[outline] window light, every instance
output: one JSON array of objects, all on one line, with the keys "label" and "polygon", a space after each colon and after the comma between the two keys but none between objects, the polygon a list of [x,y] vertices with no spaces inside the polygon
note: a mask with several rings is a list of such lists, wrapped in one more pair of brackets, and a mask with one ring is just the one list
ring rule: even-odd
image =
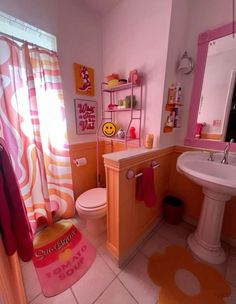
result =
[{"label": "window light", "polygon": [[24,40],[50,50],[57,51],[57,47],[56,38],[55,36],[42,30],[31,25],[18,19],[7,14],[1,11],[0,12],[0,28],[1,34],[5,34]]}]

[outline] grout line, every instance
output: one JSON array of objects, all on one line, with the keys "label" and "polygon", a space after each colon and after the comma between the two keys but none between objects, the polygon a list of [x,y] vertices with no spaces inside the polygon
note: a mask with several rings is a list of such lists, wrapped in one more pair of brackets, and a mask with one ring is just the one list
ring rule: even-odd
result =
[{"label": "grout line", "polygon": [[142,249],[140,248],[144,248],[142,247],[155,235],[157,231],[156,231],[154,227],[153,229],[142,242],[138,245],[137,249],[138,251]]},{"label": "grout line", "polygon": [[31,303],[42,294],[43,296],[43,292],[41,290],[40,293],[35,296],[29,301],[27,299],[27,303],[30,304]]},{"label": "grout line", "polygon": [[112,280],[105,288],[92,303],[93,304],[99,299],[110,286],[116,278],[116,275]]},{"label": "grout line", "polygon": [[225,265],[224,276],[223,274],[225,281],[226,279],[226,278],[228,266],[230,255],[230,248],[228,248],[228,253],[226,258]]},{"label": "grout line", "polygon": [[[115,272],[112,268],[107,262],[106,260],[100,252],[99,253],[97,249],[97,253],[108,267],[112,272],[115,276],[115,277],[118,276],[118,275],[122,270],[117,264],[117,266],[120,270],[118,274],[116,272],[115,274]],[[116,263],[112,261],[112,258],[111,260],[114,264]]]},{"label": "grout line", "polygon": [[73,296],[75,300],[76,304],[79,304],[79,301],[78,301],[74,292],[72,288],[72,287],[74,284],[69,288],[67,289],[70,289]]},{"label": "grout line", "polygon": [[234,283],[233,284],[231,280],[230,282],[230,280],[226,278],[229,261],[230,256],[234,257],[235,259],[235,256],[230,254],[230,247],[229,249],[229,253],[227,257],[225,270],[225,274],[224,279],[225,277],[226,282],[230,283],[228,284],[230,285],[235,288],[236,288],[236,282]]},{"label": "grout line", "polygon": [[138,301],[130,291],[124,284],[120,279],[118,276],[117,278],[122,285],[127,291],[132,298],[134,299],[137,304],[139,304],[139,302]]},{"label": "grout line", "polygon": [[150,258],[148,257],[142,252],[139,253],[147,260]]},{"label": "grout line", "polygon": [[[236,285],[233,284],[229,282],[230,287],[232,287],[236,289]],[[231,292],[231,294],[232,294],[232,293]]]},{"label": "grout line", "polygon": [[233,283],[226,279],[226,283],[227,281],[229,285],[235,288],[236,288],[236,284]]},{"label": "grout line", "polygon": [[136,248],[133,252],[132,255],[127,258],[123,264],[122,262],[122,271],[126,269],[128,266],[133,260],[137,255],[139,252],[140,251]]}]

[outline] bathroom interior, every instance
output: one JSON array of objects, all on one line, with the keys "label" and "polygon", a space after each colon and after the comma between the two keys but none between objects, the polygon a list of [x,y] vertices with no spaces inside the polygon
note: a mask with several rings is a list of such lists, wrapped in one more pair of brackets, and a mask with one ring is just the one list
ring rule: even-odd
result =
[{"label": "bathroom interior", "polygon": [[[40,304],[80,303],[88,304],[125,303],[166,304],[160,297],[161,288],[152,281],[147,272],[148,259],[156,252],[163,253],[169,245],[178,245],[195,251],[197,244],[189,245],[188,236],[196,231],[204,238],[204,230],[208,238],[217,239],[221,256],[217,262],[206,253],[202,253],[202,258],[224,278],[231,290],[230,295],[215,302],[182,302],[176,299],[176,303],[219,303],[236,304],[236,193],[235,174],[236,162],[235,93],[235,61],[229,61],[235,51],[229,41],[227,57],[223,57],[222,44],[214,51],[218,40],[228,36],[234,41],[234,1],[222,0],[69,0],[32,1],[23,0],[0,0],[0,11],[55,36],[62,83],[72,181],[73,202],[75,211],[63,218],[71,220],[97,251],[95,261],[79,281],[61,293],[52,297],[46,297],[43,293],[32,262],[18,262],[17,254],[11,257],[7,256],[1,240],[0,246],[0,304]],[[75,108],[76,100],[96,102],[97,130],[103,122],[103,111],[101,85],[106,80],[106,76],[116,73],[127,80],[130,72],[135,70],[141,75],[141,94],[138,87],[134,89],[142,103],[139,120],[134,124],[141,141],[115,141],[111,137],[101,138],[96,131],[78,135]],[[204,152],[211,166],[225,158],[226,163],[220,164],[225,178],[230,184],[225,186],[227,195],[221,197],[221,211],[213,207],[208,215],[201,207],[209,200],[205,185],[197,181],[197,173],[190,174],[182,166],[180,156]],[[94,69],[94,96],[87,96],[76,93],[73,66],[75,62]],[[152,167],[155,203],[150,209],[136,197],[138,175],[146,167]],[[165,196],[178,197],[183,203],[182,221],[176,225],[167,224],[163,215]],[[104,226],[99,234],[94,232],[93,219],[89,228],[86,208],[80,207],[84,194],[86,199],[98,200],[102,207],[96,210],[102,211]],[[181,102],[178,126],[168,124],[171,111],[167,106],[171,85],[181,83]],[[181,275],[182,289],[191,294],[193,282],[188,275]],[[186,51],[191,66],[187,73],[178,68],[182,57]],[[206,67],[219,86],[206,93],[207,88],[214,85],[207,77]],[[146,134],[153,134],[153,147],[145,147]],[[129,113],[122,113],[121,122],[129,120]],[[203,93],[209,94],[210,103],[204,103]],[[219,83],[215,70],[224,75]],[[202,247],[195,252],[201,261]],[[214,106],[219,95],[221,106]],[[210,222],[214,222],[214,228],[209,228]],[[228,66],[228,75],[223,66]],[[218,196],[212,199],[218,202]],[[58,217],[55,222],[62,219]]]}]

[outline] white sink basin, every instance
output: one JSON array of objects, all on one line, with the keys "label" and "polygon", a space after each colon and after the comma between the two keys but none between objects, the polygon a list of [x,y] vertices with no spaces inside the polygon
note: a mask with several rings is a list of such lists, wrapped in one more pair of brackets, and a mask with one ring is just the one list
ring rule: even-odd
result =
[{"label": "white sink basin", "polygon": [[209,152],[195,151],[197,152],[186,152],[179,156],[177,163],[177,170],[194,182],[203,187],[204,199],[202,206],[200,217],[196,231],[188,237],[188,244],[193,253],[202,259],[210,263],[217,264],[222,264],[225,260],[225,253],[221,246],[220,240],[225,204],[232,196],[236,196],[236,155],[231,153],[230,152],[228,160],[229,164],[222,164],[221,161],[223,158],[223,153],[215,153],[213,157],[215,161],[209,161]]},{"label": "white sink basin", "polygon": [[223,153],[215,153],[213,157],[215,161],[208,161],[209,156],[209,152],[193,151],[195,152],[185,152],[178,158],[177,163],[177,170],[181,173],[185,174],[189,179],[202,186],[217,192],[228,194],[233,196],[236,195],[236,157],[233,153],[229,155],[229,164],[222,164],[221,161],[223,157]]}]

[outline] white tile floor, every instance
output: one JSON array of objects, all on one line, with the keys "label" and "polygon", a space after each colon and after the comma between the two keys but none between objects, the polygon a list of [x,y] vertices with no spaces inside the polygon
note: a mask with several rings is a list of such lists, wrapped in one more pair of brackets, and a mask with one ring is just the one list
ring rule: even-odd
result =
[{"label": "white tile floor", "polygon": [[[193,227],[185,223],[175,226],[162,222],[152,233],[146,241],[140,247],[137,253],[124,269],[119,269],[110,256],[105,247],[105,234],[96,239],[88,236],[81,222],[79,228],[86,235],[97,249],[97,256],[95,262],[86,274],[76,283],[69,289],[59,295],[49,298],[44,297],[41,290],[34,267],[31,262],[27,263],[22,263],[22,271],[28,303],[33,304],[115,304],[154,304],[158,303],[159,288],[151,282],[147,273],[147,261],[149,256],[156,252],[163,252],[166,247],[172,244],[177,244],[182,246],[186,246],[186,239]],[[225,278],[231,286],[232,292],[231,296],[224,300],[226,304],[236,304],[236,249],[224,244],[227,255],[226,263],[215,267]]]}]

